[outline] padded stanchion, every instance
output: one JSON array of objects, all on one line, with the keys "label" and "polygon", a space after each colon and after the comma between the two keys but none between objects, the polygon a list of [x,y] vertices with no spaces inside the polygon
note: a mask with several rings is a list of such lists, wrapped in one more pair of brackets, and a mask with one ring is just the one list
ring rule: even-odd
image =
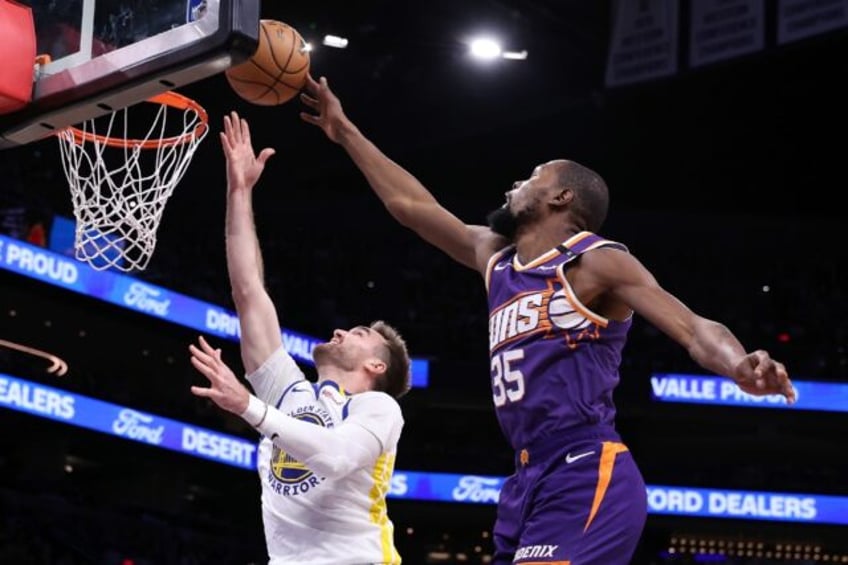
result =
[{"label": "padded stanchion", "polygon": [[31,8],[13,0],[0,0],[0,114],[8,113],[23,108],[32,100],[33,80],[36,51],[36,38],[34,21]]}]

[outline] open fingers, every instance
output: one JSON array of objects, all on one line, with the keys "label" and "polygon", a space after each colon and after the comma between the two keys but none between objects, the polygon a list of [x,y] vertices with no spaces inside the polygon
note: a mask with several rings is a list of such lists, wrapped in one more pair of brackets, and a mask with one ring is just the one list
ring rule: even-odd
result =
[{"label": "open fingers", "polygon": [[218,361],[222,363],[222,352],[220,348],[214,348],[207,342],[203,336],[199,336],[199,340],[205,351],[211,356]]},{"label": "open fingers", "polygon": [[314,125],[320,125],[320,120],[319,116],[314,115],[307,112],[301,112],[300,117],[304,122],[310,123]]},{"label": "open fingers", "polygon": [[317,94],[320,86],[318,82],[314,80],[311,74],[307,74],[306,79],[306,83],[307,91],[313,94]]},{"label": "open fingers", "polygon": [[754,376],[758,379],[762,378],[767,372],[773,362],[767,352],[762,350],[758,350],[753,353],[754,357]]},{"label": "open fingers", "polygon": [[311,96],[305,93],[300,93],[300,99],[303,104],[315,110],[319,110],[319,101]]},{"label": "open fingers", "polygon": [[767,377],[773,369],[774,362],[766,352],[762,350],[758,350],[753,353],[752,359],[754,384],[758,390],[765,390],[770,380]]},{"label": "open fingers", "polygon": [[242,140],[240,119],[238,115],[235,111],[232,111],[229,120],[231,124],[230,135],[230,139],[234,146],[235,145],[241,143]]},{"label": "open fingers", "polygon": [[222,352],[220,348],[214,348],[207,342],[203,336],[199,336],[200,349],[193,344],[188,345],[192,356],[191,360],[194,366],[212,380],[219,381],[224,378],[226,373],[230,371],[222,359]]},{"label": "open fingers", "polygon": [[210,380],[213,384],[219,380],[218,377],[217,372],[213,366],[198,357],[192,356],[190,360],[195,369],[205,376]]},{"label": "open fingers", "polygon": [[[207,342],[203,336],[199,336],[199,342],[204,351],[208,354],[213,356],[220,357],[220,350],[214,348]],[[218,355],[215,355],[217,351]]]},{"label": "open fingers", "polygon": [[209,398],[213,396],[213,391],[211,388],[207,388],[196,386],[191,386],[190,389],[193,394],[199,397]]},{"label": "open fingers", "polygon": [[232,152],[232,147],[226,133],[220,131],[220,137],[223,150],[226,158],[230,159]]},{"label": "open fingers", "polygon": [[246,145],[252,145],[249,125],[246,119],[240,119],[242,140]]},{"label": "open fingers", "polygon": [[257,158],[257,160],[260,164],[264,166],[268,159],[273,156],[277,152],[271,148],[264,148],[260,153]]},{"label": "open fingers", "polygon": [[232,123],[228,115],[224,115],[224,133],[228,140],[231,141],[233,136],[232,131]]},{"label": "open fingers", "polygon": [[784,386],[782,393],[787,400],[790,404],[794,404],[796,400],[796,394],[793,386],[790,381],[787,380]]},{"label": "open fingers", "polygon": [[784,364],[772,359],[768,353],[762,350],[759,350],[754,353],[753,364],[754,362],[754,382],[757,388],[771,394],[781,394],[791,403],[795,402],[796,396],[795,391]]},{"label": "open fingers", "polygon": [[779,362],[774,362],[775,376],[776,386],[781,394],[791,403],[794,403],[796,399],[796,393],[784,364]]},{"label": "open fingers", "polygon": [[[215,360],[213,351],[205,351],[197,348],[194,344],[189,345],[189,349],[192,355],[192,358],[195,358],[204,363],[209,365],[213,364]],[[209,347],[207,343],[205,347]]]}]

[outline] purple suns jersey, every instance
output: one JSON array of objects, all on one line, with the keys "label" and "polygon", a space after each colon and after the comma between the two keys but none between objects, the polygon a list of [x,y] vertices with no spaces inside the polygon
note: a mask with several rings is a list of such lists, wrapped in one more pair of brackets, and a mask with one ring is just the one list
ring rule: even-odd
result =
[{"label": "purple suns jersey", "polygon": [[489,309],[490,362],[493,397],[500,426],[511,445],[516,450],[544,439],[557,436],[569,429],[595,424],[614,425],[615,410],[612,393],[619,380],[618,368],[632,318],[622,322],[607,319],[591,311],[578,300],[565,277],[565,272],[581,254],[602,247],[612,247],[628,252],[625,246],[589,232],[582,232],[525,265],[520,265],[514,245],[499,251],[489,260],[486,273]]}]

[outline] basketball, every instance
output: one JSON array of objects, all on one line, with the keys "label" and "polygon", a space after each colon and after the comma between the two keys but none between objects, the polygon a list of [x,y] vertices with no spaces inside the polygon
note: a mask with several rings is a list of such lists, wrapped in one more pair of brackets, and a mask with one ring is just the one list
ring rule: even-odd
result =
[{"label": "basketball", "polygon": [[243,99],[253,104],[265,106],[281,105],[295,97],[305,84],[309,70],[310,60],[305,41],[294,28],[280,21],[264,19],[260,21],[259,44],[255,53],[246,61],[225,71],[226,78],[234,91]]}]

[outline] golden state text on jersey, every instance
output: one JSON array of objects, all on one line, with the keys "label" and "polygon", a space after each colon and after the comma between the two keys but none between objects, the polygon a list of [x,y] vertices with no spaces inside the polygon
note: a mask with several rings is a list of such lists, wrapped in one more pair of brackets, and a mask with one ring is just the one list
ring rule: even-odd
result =
[{"label": "golden state text on jersey", "polygon": [[[296,460],[280,448],[274,445],[271,451],[271,460],[266,479],[276,493],[286,496],[295,496],[306,492],[324,481],[324,477],[318,477],[302,463]],[[334,424],[328,412],[321,406],[315,404],[299,407],[288,415],[299,420],[325,427],[332,428]]]}]

